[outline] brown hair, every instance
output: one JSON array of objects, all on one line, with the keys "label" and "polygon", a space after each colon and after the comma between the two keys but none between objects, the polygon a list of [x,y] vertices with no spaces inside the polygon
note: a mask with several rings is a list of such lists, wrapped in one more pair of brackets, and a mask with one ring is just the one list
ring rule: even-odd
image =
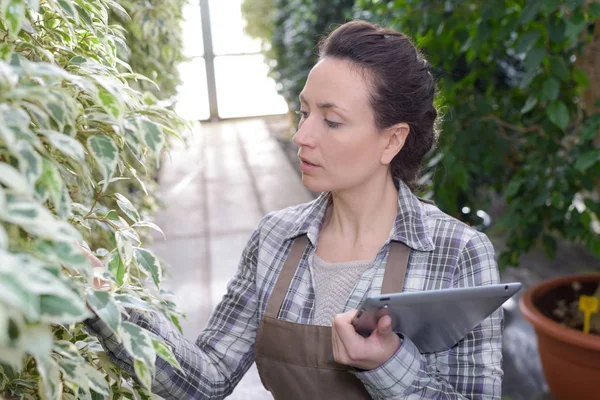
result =
[{"label": "brown hair", "polygon": [[371,88],[370,102],[374,112],[376,127],[381,130],[402,122],[408,123],[410,130],[404,146],[391,162],[391,173],[397,188],[399,178],[414,190],[423,159],[432,148],[436,139],[435,123],[437,115],[437,111],[433,103],[435,92],[435,84],[430,65],[418,51],[407,36],[402,33],[363,21],[357,20],[342,24],[319,43],[319,59],[331,57],[347,61],[363,70]]}]

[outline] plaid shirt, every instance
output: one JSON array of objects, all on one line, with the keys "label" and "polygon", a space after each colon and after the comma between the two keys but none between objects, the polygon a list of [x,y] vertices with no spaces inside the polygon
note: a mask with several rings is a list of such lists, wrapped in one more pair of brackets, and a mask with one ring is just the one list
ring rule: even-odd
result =
[{"label": "plaid shirt", "polygon": [[[262,219],[243,252],[237,273],[228,285],[227,292],[212,314],[207,326],[194,344],[188,341],[161,316],[132,312],[129,320],[147,329],[166,340],[171,346],[185,373],[180,372],[158,357],[156,361],[157,371],[152,391],[167,399],[222,399],[230,393],[254,361],[254,347],[257,329],[278,276],[295,237],[307,233],[311,255],[315,250],[319,231],[331,194],[325,193],[314,201],[268,214]],[[363,272],[341,312],[356,309],[364,297],[380,293],[390,241],[402,241],[412,249],[404,288],[406,292],[493,284],[500,281],[492,245],[486,236],[440,211],[437,207],[419,201],[405,184],[400,183],[398,213],[391,234],[378,253],[373,266]],[[373,399],[501,399],[503,314],[501,307],[478,326],[454,347],[443,352],[422,355],[410,339],[404,338],[398,351],[388,362],[374,370],[353,372],[363,383]],[[311,323],[314,306],[314,293],[308,261],[311,257],[305,257],[298,267],[280,311],[279,318],[298,323]],[[126,370],[133,373],[132,361],[103,323],[97,319],[88,321],[88,325],[99,338],[110,357]]]}]

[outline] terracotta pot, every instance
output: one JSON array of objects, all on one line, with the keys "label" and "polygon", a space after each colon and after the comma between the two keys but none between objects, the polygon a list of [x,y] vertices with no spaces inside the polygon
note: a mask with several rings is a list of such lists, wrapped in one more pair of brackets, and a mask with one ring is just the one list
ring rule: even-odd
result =
[{"label": "terracotta pot", "polygon": [[584,284],[600,283],[600,274],[592,275],[573,275],[559,277],[543,281],[530,287],[524,291],[519,303],[519,307],[523,315],[534,327],[537,335],[539,352],[545,377],[553,396],[558,400],[600,400],[600,336],[581,332],[567,327],[555,321],[540,310],[540,305],[545,302],[550,295],[561,291],[565,293],[574,281]]}]

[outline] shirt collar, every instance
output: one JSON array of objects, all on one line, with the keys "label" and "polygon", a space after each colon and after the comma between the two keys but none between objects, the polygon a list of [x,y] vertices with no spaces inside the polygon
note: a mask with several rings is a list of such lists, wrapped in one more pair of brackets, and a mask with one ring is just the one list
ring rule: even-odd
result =
[{"label": "shirt collar", "polygon": [[[402,242],[412,249],[423,251],[431,251],[435,248],[433,242],[428,232],[428,227],[425,220],[423,205],[404,182],[399,181],[398,206],[398,210],[393,228],[390,236],[390,240]],[[331,192],[324,192],[318,198],[311,202],[305,211],[299,216],[297,225],[290,232],[285,239],[292,239],[301,235],[306,234],[310,242],[315,246],[323,221],[327,207],[331,201]]]}]

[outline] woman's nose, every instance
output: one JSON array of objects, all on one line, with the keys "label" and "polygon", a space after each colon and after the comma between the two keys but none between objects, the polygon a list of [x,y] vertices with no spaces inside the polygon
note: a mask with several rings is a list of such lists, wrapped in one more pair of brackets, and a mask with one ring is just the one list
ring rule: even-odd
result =
[{"label": "woman's nose", "polygon": [[315,143],[315,136],[313,131],[310,126],[312,121],[306,120],[300,124],[296,132],[293,137],[293,141],[297,146],[302,147],[314,147]]}]

